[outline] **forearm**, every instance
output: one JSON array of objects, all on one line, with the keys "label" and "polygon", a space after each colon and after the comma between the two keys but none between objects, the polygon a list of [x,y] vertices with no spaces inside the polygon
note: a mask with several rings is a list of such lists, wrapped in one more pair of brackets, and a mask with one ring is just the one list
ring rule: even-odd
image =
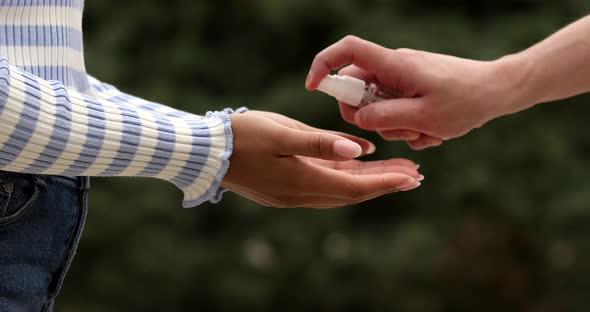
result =
[{"label": "forearm", "polygon": [[503,68],[502,72],[510,77],[511,85],[510,93],[513,99],[510,104],[509,112],[519,111],[540,103],[562,99],[584,93],[590,92],[590,35],[590,15],[564,28],[540,43],[522,52],[500,59],[497,63]]},{"label": "forearm", "polygon": [[116,87],[110,84],[101,81],[90,75],[88,77],[93,95],[99,99],[106,100],[112,102],[129,104],[144,110],[159,113],[171,117],[185,117],[193,114],[183,111],[175,109],[166,105],[143,99],[126,93],[121,91]]},{"label": "forearm", "polygon": [[184,206],[194,206],[210,198],[217,189],[227,167],[232,144],[230,123],[226,113],[217,113],[204,117],[187,114],[181,118],[167,116],[157,112],[142,109],[126,103],[118,103],[86,96],[67,89],[59,82],[49,82],[9,65],[0,55],[0,170],[37,174],[49,174],[73,176],[143,176],[160,178],[172,182],[185,193]]}]

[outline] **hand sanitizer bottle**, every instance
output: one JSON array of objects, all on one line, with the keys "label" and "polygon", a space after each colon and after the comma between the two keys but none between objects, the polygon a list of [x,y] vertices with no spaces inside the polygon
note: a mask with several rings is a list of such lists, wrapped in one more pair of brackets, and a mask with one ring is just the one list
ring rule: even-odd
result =
[{"label": "hand sanitizer bottle", "polygon": [[317,89],[322,92],[334,97],[339,101],[355,107],[361,107],[369,104],[387,99],[395,98],[399,97],[399,92],[393,91],[373,83],[366,83],[365,81],[349,76],[333,75],[329,75],[322,80]]}]

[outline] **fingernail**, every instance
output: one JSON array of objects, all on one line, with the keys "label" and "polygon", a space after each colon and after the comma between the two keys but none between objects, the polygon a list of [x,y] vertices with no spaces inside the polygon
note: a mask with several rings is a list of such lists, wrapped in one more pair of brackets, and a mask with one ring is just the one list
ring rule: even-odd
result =
[{"label": "fingernail", "polygon": [[420,175],[416,180],[419,182],[423,181],[425,179],[424,175]]},{"label": "fingernail", "polygon": [[356,143],[348,140],[339,140],[335,142],[333,147],[335,152],[337,156],[348,159],[352,159],[357,157],[362,154],[362,147]]},{"label": "fingernail", "polygon": [[414,179],[408,179],[407,181],[402,184],[398,186],[398,189],[402,191],[408,191],[416,188],[420,186],[421,184],[418,180]]},{"label": "fingernail", "polygon": [[409,191],[417,188],[421,186],[421,182],[417,181],[416,182],[408,187],[401,189],[401,191]]},{"label": "fingernail", "polygon": [[313,75],[311,71],[308,74],[307,78],[306,79],[306,86],[308,86],[308,88],[311,81],[312,81]]},{"label": "fingernail", "polygon": [[367,154],[373,154],[376,150],[376,146],[374,144],[370,143],[369,148],[367,152]]},{"label": "fingernail", "polygon": [[416,164],[416,169],[418,169],[422,166],[420,164]]},{"label": "fingernail", "polygon": [[403,139],[407,141],[411,141],[418,140],[421,136],[421,134],[413,131],[409,131],[404,133],[404,137]]}]

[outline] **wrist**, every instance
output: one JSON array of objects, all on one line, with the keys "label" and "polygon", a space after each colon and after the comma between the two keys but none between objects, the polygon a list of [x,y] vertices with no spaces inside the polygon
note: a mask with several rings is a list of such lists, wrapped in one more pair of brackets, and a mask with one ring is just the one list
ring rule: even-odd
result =
[{"label": "wrist", "polygon": [[243,117],[242,114],[228,114],[228,118],[230,121],[232,136],[232,150],[231,154],[229,158],[229,164],[227,172],[221,182],[221,187],[225,189],[230,188],[230,182],[232,174],[234,170],[235,161],[239,154],[240,147],[239,144],[241,143],[239,139],[240,137],[239,129],[241,125]]},{"label": "wrist", "polygon": [[534,66],[530,59],[521,53],[505,56],[495,61],[491,62],[493,67],[493,76],[491,81],[499,86],[499,93],[501,100],[497,102],[498,106],[494,117],[498,117],[518,112],[524,110],[533,106],[540,102],[543,96],[534,86],[533,73]]},{"label": "wrist", "polygon": [[[236,123],[239,123],[240,115],[249,111],[246,107],[241,107],[236,110],[229,108],[224,109],[223,112],[226,116],[226,126],[225,133],[229,144],[226,144],[226,151],[224,154],[222,161],[222,172],[219,178],[215,193],[210,201],[216,203],[220,201],[223,194],[230,189],[227,181],[230,174],[231,164],[239,148],[236,143]],[[213,112],[209,112],[208,117]]]}]

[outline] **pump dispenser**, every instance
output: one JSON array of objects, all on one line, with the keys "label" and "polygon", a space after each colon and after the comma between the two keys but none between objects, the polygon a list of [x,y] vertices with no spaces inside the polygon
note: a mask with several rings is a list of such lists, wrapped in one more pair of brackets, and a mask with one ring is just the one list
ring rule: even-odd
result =
[{"label": "pump dispenser", "polygon": [[373,83],[367,83],[364,81],[350,76],[334,75],[327,75],[320,83],[317,89],[318,90],[335,98],[339,101],[355,107],[360,107],[372,103],[384,100],[398,97],[395,92],[383,88]]}]

